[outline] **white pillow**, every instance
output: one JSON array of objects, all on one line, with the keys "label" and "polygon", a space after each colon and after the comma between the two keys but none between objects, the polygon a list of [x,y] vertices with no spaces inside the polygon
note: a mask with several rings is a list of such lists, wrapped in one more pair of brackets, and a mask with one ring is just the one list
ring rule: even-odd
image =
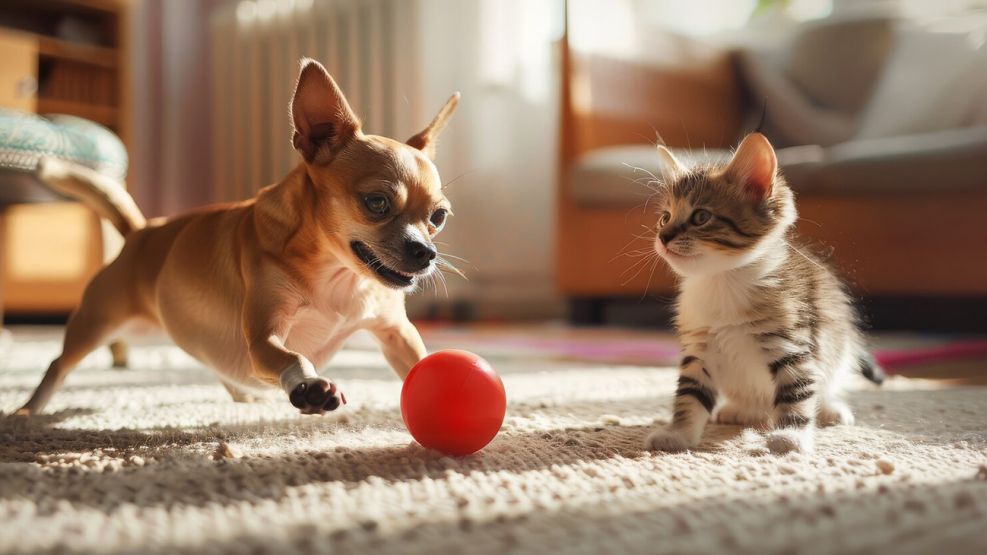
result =
[{"label": "white pillow", "polygon": [[976,30],[951,28],[926,24],[904,24],[897,30],[896,47],[863,114],[856,138],[868,139],[968,127],[977,123],[977,118],[984,118],[984,98],[987,93],[987,48],[984,44],[982,33],[983,26],[981,21]]}]

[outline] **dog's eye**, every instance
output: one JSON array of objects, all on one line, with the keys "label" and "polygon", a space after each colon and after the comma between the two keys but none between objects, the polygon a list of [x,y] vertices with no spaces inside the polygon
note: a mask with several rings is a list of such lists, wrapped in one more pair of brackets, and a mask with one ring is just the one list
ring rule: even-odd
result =
[{"label": "dog's eye", "polygon": [[390,209],[390,201],[385,195],[377,194],[372,194],[365,197],[364,203],[368,211],[377,216],[386,214]]},{"label": "dog's eye", "polygon": [[671,218],[671,214],[666,211],[660,215],[658,223],[659,227],[663,227],[668,224]]},{"label": "dog's eye", "polygon": [[692,214],[690,219],[692,224],[696,226],[702,226],[709,222],[712,216],[712,215],[708,210],[702,209],[696,209]]},{"label": "dog's eye", "polygon": [[440,208],[433,212],[429,219],[430,224],[437,230],[435,231],[440,231],[444,225],[446,221],[448,213],[446,209]]}]

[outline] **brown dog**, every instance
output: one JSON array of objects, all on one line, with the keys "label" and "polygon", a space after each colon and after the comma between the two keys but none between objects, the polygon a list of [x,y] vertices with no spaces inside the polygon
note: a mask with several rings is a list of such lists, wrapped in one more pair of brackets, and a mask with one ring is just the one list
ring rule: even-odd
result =
[{"label": "brown dog", "polygon": [[146,222],[131,198],[116,185],[78,167],[48,161],[39,168],[39,175],[55,188],[81,199],[112,221],[127,239],[121,254],[89,283],[81,304],[69,320],[61,356],[53,361],[37,390],[18,414],[39,413],[71,369],[96,348],[115,340],[133,324],[150,323],[164,328],[178,346],[217,371],[235,401],[248,400],[249,390],[264,386],[280,386],[303,414],[318,414],[336,409],[345,399],[334,384],[315,373],[354,331],[366,328],[379,340],[386,359],[401,378],[427,353],[419,334],[406,317],[404,295],[441,263],[431,239],[441,230],[450,211],[433,159],[436,138],[457,106],[458,93],[451,98],[427,128],[404,143],[365,133],[338,86],[320,63],[304,59],[291,106],[294,123],[293,143],[304,159],[283,181],[262,190],[256,198],[235,204],[212,207],[167,220]]}]

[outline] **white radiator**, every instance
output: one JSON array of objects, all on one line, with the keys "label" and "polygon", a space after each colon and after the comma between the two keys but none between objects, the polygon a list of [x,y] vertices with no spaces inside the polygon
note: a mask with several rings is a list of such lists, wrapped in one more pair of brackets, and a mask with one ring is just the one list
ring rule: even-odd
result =
[{"label": "white radiator", "polygon": [[283,177],[300,159],[291,146],[291,125],[289,105],[301,58],[306,55],[323,63],[342,88],[356,113],[362,118],[365,132],[401,138],[412,135],[428,120],[421,107],[422,85],[418,68],[420,38],[416,22],[418,0],[245,0],[222,5],[211,14],[211,102],[212,110],[213,196],[218,202],[250,198],[257,190]]}]

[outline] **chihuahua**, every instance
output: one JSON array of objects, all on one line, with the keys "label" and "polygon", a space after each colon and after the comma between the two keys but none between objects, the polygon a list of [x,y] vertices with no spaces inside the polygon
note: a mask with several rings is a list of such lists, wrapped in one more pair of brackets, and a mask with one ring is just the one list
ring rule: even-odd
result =
[{"label": "chihuahua", "polygon": [[320,414],[337,409],[346,399],[333,382],[316,373],[356,330],[369,330],[379,342],[387,362],[402,379],[427,354],[422,339],[405,314],[405,294],[433,272],[441,261],[432,240],[452,213],[433,161],[436,139],[458,104],[459,93],[453,95],[432,122],[405,143],[361,132],[361,125],[337,84],[320,63],[304,58],[291,105],[294,128],[292,141],[303,161],[280,182],[262,189],[255,198],[237,203],[210,207],[178,217],[146,222],[131,198],[119,185],[76,165],[47,160],[39,165],[38,176],[57,190],[81,200],[111,221],[126,238],[120,255],[93,278],[68,323],[62,353],[53,361],[31,399],[16,413],[28,416],[40,412],[67,375],[90,351],[114,341],[135,325],[151,324],[166,331],[178,346],[206,365],[214,368],[235,401],[248,401],[258,388],[280,387],[302,414]]}]

